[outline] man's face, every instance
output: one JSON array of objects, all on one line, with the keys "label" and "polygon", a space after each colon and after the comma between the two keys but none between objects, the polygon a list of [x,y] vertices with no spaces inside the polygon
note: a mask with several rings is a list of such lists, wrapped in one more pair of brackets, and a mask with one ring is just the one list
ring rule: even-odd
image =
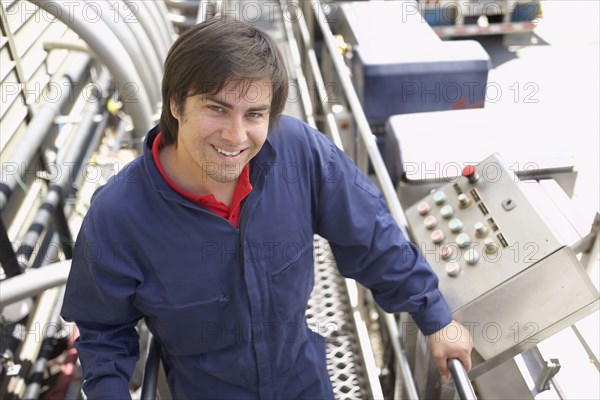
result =
[{"label": "man's face", "polygon": [[251,83],[236,81],[225,85],[222,91],[214,95],[202,94],[186,97],[183,112],[180,113],[176,103],[172,99],[170,106],[173,116],[178,120],[179,126],[177,140],[176,155],[179,173],[185,174],[187,179],[195,179],[201,178],[208,193],[216,183],[225,183],[236,182],[243,168],[259,151],[266,140],[269,123],[269,113],[271,102],[271,85],[264,81],[259,81]]}]

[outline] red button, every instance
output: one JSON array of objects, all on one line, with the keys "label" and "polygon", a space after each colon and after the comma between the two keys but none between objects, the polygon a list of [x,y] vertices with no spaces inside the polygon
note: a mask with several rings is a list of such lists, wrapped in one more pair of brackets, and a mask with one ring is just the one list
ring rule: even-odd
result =
[{"label": "red button", "polygon": [[469,177],[475,174],[476,170],[474,165],[467,165],[469,166],[465,166],[462,171],[462,175],[466,177]]},{"label": "red button", "polygon": [[462,171],[462,175],[467,178],[468,178],[469,183],[473,184],[477,183],[479,179],[479,175],[476,172],[475,166],[473,165],[469,165],[464,167]]}]

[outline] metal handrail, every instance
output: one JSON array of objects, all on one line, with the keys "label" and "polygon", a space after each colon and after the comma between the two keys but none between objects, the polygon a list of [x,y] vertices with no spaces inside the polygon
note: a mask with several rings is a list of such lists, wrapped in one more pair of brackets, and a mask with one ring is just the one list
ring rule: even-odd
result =
[{"label": "metal handrail", "polygon": [[25,273],[6,279],[1,282],[0,299],[0,308],[4,307],[15,302],[43,292],[43,291],[66,283],[71,265],[71,260],[68,260],[47,265],[34,269],[30,269]]},{"label": "metal handrail", "polygon": [[397,362],[398,371],[402,379],[406,392],[407,400],[418,400],[419,398],[414,380],[411,371],[406,355],[400,343],[400,335],[398,326],[393,315],[380,310],[383,315],[385,323],[390,333],[392,346]]},{"label": "metal handrail", "polygon": [[149,349],[145,366],[141,390],[141,400],[155,400],[158,386],[159,371],[161,360],[161,347],[158,341],[152,336],[150,337]]},{"label": "metal handrail", "polygon": [[458,395],[461,400],[477,400],[477,397],[471,383],[467,373],[461,361],[457,358],[453,358],[448,360],[448,366],[450,370]]}]

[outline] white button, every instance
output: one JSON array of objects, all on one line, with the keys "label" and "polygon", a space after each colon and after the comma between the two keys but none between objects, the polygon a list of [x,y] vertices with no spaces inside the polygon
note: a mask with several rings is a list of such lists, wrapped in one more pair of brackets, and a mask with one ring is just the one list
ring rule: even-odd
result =
[{"label": "white button", "polygon": [[487,253],[495,253],[498,249],[499,246],[498,245],[494,240],[490,238],[486,238],[484,242],[484,251]]},{"label": "white button", "polygon": [[445,270],[448,275],[452,277],[455,277],[459,275],[461,268],[459,264],[455,262],[448,262],[445,267]]},{"label": "white button", "polygon": [[482,223],[481,222],[477,222],[474,226],[474,227],[476,234],[477,237],[484,237],[488,232],[488,227]]},{"label": "white button", "polygon": [[478,253],[475,249],[470,249],[466,251],[465,256],[465,260],[469,265],[473,265],[477,263],[480,257]]},{"label": "white button", "polygon": [[462,193],[458,195],[459,206],[460,208],[464,208],[468,207],[471,203],[471,201],[467,195],[463,193]]},{"label": "white button", "polygon": [[447,198],[446,194],[442,191],[435,191],[433,195],[434,202],[439,205],[443,204],[445,202]]},{"label": "white button", "polygon": [[457,243],[459,247],[464,248],[468,246],[470,244],[471,240],[468,234],[464,233],[460,233],[456,238],[456,243]]},{"label": "white button", "polygon": [[447,219],[450,218],[454,215],[454,210],[451,205],[444,205],[440,210],[441,216]]},{"label": "white button", "polygon": [[460,219],[456,218],[455,218],[451,220],[450,220],[448,224],[449,228],[452,232],[457,233],[461,231],[464,225],[462,221]]}]

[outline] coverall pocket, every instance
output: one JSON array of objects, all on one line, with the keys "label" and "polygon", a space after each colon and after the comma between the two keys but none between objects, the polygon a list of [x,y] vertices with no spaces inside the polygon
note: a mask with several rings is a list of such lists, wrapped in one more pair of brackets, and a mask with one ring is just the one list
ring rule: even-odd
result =
[{"label": "coverall pocket", "polygon": [[218,283],[212,281],[211,290],[203,290],[192,283],[182,284],[169,284],[170,290],[168,301],[161,303],[138,299],[141,311],[147,316],[149,325],[156,333],[167,352],[175,356],[196,355],[207,352],[219,350],[234,344],[235,335],[223,334],[232,330],[228,325],[232,323],[230,297],[223,291]]},{"label": "coverall pocket", "polygon": [[229,343],[236,337],[228,334],[232,329],[227,327],[228,323],[226,317],[229,298],[225,298],[208,303],[167,309],[157,309],[152,323],[161,341],[168,352],[176,356],[196,355],[225,348],[235,343]]},{"label": "coverall pocket", "polygon": [[281,320],[287,320],[299,311],[305,312],[314,281],[314,262],[312,250],[312,245],[304,247],[299,253],[298,256],[284,264],[281,268],[272,273],[271,278],[272,304],[275,310],[277,317]]}]

